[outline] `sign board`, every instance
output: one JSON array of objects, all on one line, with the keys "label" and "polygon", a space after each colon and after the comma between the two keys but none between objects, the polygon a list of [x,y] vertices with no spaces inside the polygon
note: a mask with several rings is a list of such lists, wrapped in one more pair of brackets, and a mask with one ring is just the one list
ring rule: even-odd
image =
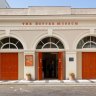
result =
[{"label": "sign board", "polygon": [[74,59],[75,58],[71,57],[69,59],[70,62],[74,61]]},{"label": "sign board", "polygon": [[33,64],[33,55],[25,55],[25,66],[32,66]]}]

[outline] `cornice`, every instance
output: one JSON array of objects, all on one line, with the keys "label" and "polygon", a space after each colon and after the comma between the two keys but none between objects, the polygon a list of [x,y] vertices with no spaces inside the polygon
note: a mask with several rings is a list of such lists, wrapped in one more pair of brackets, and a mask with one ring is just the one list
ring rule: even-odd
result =
[{"label": "cornice", "polygon": [[21,16],[15,15],[1,15],[0,17],[0,21],[3,20],[4,21],[9,20],[7,21],[14,20],[96,20],[96,15],[45,15],[47,16],[43,15],[33,15],[35,16],[31,15],[19,15]]}]

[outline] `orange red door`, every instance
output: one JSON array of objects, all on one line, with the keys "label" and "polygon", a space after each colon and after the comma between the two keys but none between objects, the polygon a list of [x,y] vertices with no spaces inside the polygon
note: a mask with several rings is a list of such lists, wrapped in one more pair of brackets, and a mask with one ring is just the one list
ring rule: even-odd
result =
[{"label": "orange red door", "polygon": [[96,79],[96,53],[94,52],[83,52],[82,55],[82,79]]},{"label": "orange red door", "polygon": [[58,78],[59,80],[63,80],[64,78],[63,74],[64,76],[63,64],[63,52],[59,52],[58,55]]},{"label": "orange red door", "polygon": [[17,80],[18,78],[18,53],[0,53],[0,80]]},{"label": "orange red door", "polygon": [[42,53],[40,51],[38,54],[38,80],[42,80]]},{"label": "orange red door", "polygon": [[0,55],[0,80],[1,78],[1,53]]}]

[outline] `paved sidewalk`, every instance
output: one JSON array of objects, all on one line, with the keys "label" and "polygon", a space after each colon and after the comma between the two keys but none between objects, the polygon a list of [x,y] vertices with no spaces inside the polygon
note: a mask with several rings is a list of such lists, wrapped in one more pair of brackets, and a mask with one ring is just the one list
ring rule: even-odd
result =
[{"label": "paved sidewalk", "polygon": [[34,85],[54,85],[63,86],[67,85],[71,86],[69,85],[73,86],[71,85],[76,86],[88,86],[86,85],[91,86],[96,86],[96,80],[39,80],[41,81],[37,80],[33,81],[21,80],[14,80],[10,81],[12,80],[4,81],[5,80],[1,81],[0,80],[0,84],[27,84],[31,85],[29,84]]}]

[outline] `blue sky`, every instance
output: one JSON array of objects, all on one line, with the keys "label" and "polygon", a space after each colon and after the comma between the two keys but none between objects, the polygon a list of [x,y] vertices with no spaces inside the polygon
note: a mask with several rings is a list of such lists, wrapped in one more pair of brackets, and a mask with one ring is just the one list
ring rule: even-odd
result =
[{"label": "blue sky", "polygon": [[70,6],[74,8],[96,8],[96,0],[7,0],[9,4],[12,8],[25,8],[29,6]]}]

